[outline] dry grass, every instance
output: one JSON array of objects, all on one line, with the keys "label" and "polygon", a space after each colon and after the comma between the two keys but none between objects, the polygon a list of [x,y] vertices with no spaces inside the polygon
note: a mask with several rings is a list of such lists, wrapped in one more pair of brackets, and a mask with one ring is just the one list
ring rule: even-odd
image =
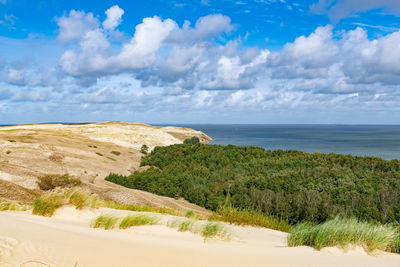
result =
[{"label": "dry grass", "polygon": [[65,196],[62,193],[58,192],[47,192],[42,195],[34,201],[33,206],[32,214],[44,216],[51,217],[57,209],[64,205],[66,202]]}]

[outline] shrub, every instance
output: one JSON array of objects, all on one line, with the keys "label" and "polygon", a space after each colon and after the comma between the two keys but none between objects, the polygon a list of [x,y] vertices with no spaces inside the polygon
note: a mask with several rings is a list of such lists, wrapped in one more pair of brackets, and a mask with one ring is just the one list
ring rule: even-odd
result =
[{"label": "shrub", "polygon": [[60,187],[62,188],[78,186],[82,183],[79,179],[75,178],[72,177],[67,174],[62,175],[54,174],[50,174],[48,175],[42,176],[38,178],[38,182],[37,183],[40,189],[45,191],[55,189],[56,187]]},{"label": "shrub", "polygon": [[399,234],[395,227],[388,225],[376,225],[365,222],[361,222],[356,219],[344,219],[337,217],[334,219],[321,224],[302,223],[294,227],[290,232],[288,239],[288,246],[310,246],[319,249],[330,246],[335,246],[346,247],[349,245],[357,245],[365,247],[370,251],[377,249],[385,251],[396,251],[396,246],[398,246]]},{"label": "shrub", "polygon": [[149,147],[145,144],[143,144],[140,150],[141,153],[147,155],[148,153]]},{"label": "shrub", "polygon": [[120,229],[126,229],[133,226],[149,225],[153,225],[158,223],[160,219],[159,217],[146,215],[147,214],[137,214],[133,215],[127,215],[121,222],[119,226]]},{"label": "shrub", "polygon": [[95,153],[99,156],[103,156],[103,154],[99,152],[97,152]]},{"label": "shrub", "polygon": [[200,141],[198,137],[193,137],[189,139],[185,139],[184,142],[184,144],[188,144],[195,145],[200,143]]},{"label": "shrub", "polygon": [[54,214],[55,210],[65,204],[65,197],[64,195],[57,192],[50,192],[42,195],[34,201],[33,206],[32,214],[50,217]]},{"label": "shrub", "polygon": [[110,153],[114,154],[114,155],[118,156],[122,153],[121,152],[117,151],[112,151]]},{"label": "shrub", "polygon": [[101,215],[96,218],[92,225],[95,228],[102,228],[106,229],[106,230],[115,228],[116,223],[118,222],[119,218],[112,215]]}]

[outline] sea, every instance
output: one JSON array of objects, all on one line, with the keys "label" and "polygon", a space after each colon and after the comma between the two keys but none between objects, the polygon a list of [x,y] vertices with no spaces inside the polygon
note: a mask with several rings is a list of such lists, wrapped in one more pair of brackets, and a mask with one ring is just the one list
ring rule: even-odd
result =
[{"label": "sea", "polygon": [[181,124],[176,126],[189,127],[204,132],[214,140],[210,144],[226,145],[231,144],[241,146],[257,146],[269,150],[298,150],[306,152],[335,153],[355,155],[380,157],[389,160],[396,159],[400,159],[400,125],[252,125],[234,124],[230,125],[204,124]]}]

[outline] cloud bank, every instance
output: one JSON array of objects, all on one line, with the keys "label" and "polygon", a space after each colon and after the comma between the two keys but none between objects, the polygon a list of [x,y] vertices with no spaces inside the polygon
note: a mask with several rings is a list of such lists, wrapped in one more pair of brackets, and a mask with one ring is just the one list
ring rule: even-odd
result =
[{"label": "cloud bank", "polygon": [[[386,110],[399,111],[397,103],[400,99],[400,30],[371,40],[366,30],[359,27],[352,30],[336,32],[331,25],[318,27],[310,35],[300,36],[277,51],[254,47],[245,47],[235,32],[237,25],[233,24],[230,18],[221,14],[213,14],[199,18],[193,25],[187,20],[181,26],[174,20],[157,16],[144,18],[136,27],[133,35],[119,31],[118,27],[123,21],[124,11],[116,5],[105,11],[106,17],[102,22],[95,14],[74,10],[57,19],[59,46],[65,48],[57,60],[57,65],[38,68],[35,64],[19,64],[5,61],[0,68],[0,98],[7,102],[0,106],[0,113],[17,107],[15,103],[25,102],[31,105],[46,103],[43,112],[50,112],[61,105],[66,109],[72,108],[94,114],[101,112],[109,114],[145,112],[155,113],[180,111],[218,114],[254,111],[260,113],[284,110],[301,110],[305,112],[326,111],[334,109],[345,112],[354,109],[363,112]],[[341,1],[337,3],[322,0],[314,8],[326,8],[332,12],[339,8],[351,12],[358,11],[351,9],[357,1]],[[387,7],[395,10],[399,6],[393,1],[383,1]],[[377,1],[370,1],[370,6],[376,6]]]}]

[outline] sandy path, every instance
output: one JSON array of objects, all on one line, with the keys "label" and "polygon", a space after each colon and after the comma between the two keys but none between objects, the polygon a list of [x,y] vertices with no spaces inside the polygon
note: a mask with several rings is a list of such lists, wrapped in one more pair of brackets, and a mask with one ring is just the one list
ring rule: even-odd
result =
[{"label": "sandy path", "polygon": [[[157,226],[145,226],[123,230],[110,230],[94,229],[89,227],[90,221],[102,211],[91,211],[79,212],[67,209],[60,212],[53,218],[45,218],[24,213],[4,212],[0,213],[0,266],[18,266],[30,260],[42,262],[52,266],[117,266],[270,266],[400,266],[400,255],[380,252],[377,256],[369,256],[361,249],[356,249],[345,253],[335,248],[326,249],[320,252],[307,247],[287,248],[286,243],[286,233],[260,228],[230,226],[235,238],[231,242],[213,241],[203,242],[202,237],[187,232],[181,233],[161,225]],[[30,262],[21,266],[46,266]]]}]

